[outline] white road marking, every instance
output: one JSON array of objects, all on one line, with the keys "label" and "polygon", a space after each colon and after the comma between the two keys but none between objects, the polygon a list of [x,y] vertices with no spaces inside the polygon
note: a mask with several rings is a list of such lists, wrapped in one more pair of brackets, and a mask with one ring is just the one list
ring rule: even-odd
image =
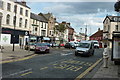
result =
[{"label": "white road marking", "polygon": [[61,56],[65,56],[73,54],[74,53],[61,53]]},{"label": "white road marking", "polygon": [[31,71],[32,69],[31,67],[30,69],[24,70],[19,72],[13,73],[9,75],[3,76],[5,78],[9,76],[13,76],[19,74],[24,73],[28,71]]}]

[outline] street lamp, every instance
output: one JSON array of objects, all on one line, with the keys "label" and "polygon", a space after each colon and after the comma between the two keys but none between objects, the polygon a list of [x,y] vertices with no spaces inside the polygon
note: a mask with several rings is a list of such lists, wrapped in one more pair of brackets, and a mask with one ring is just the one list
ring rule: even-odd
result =
[{"label": "street lamp", "polygon": [[2,13],[0,13],[0,41],[1,43],[1,39],[2,29],[1,23],[2,25],[2,16],[3,18]]},{"label": "street lamp", "polygon": [[13,38],[13,47],[12,51],[14,51],[14,50],[15,44],[14,46],[15,42],[15,33],[16,21],[16,15],[17,9],[17,5],[15,5],[15,12],[14,21],[14,25]]}]

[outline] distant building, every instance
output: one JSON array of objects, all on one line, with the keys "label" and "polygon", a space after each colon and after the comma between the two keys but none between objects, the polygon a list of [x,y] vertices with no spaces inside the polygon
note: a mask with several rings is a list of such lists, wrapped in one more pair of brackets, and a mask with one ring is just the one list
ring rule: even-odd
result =
[{"label": "distant building", "polygon": [[[1,42],[4,44],[12,44],[14,40],[15,45],[16,44],[21,44],[25,45],[29,37],[30,21],[30,8],[25,4],[27,3],[23,1],[21,2],[15,2],[11,0],[0,0],[0,15],[1,13],[3,17],[2,18],[2,22],[1,20],[2,24],[1,22],[2,29]],[[14,28],[14,26],[15,27],[15,31]],[[15,26],[14,25],[15,23]]]},{"label": "distant building", "polygon": [[37,15],[40,15],[44,17],[47,21],[48,23],[48,29],[47,36],[52,37],[50,38],[55,37],[54,34],[54,30],[56,19],[53,15],[52,13],[42,14],[44,13],[40,13]]},{"label": "distant building", "polygon": [[103,45],[102,46],[103,34],[103,30],[100,30],[100,27],[97,32],[90,36],[90,40],[97,40],[99,42],[101,49]]},{"label": "distant building", "polygon": [[120,35],[120,25],[119,27],[120,23],[120,16],[106,16],[106,17],[103,22],[103,43],[106,44],[111,48],[112,48],[112,40],[113,34],[118,34],[119,33]]}]

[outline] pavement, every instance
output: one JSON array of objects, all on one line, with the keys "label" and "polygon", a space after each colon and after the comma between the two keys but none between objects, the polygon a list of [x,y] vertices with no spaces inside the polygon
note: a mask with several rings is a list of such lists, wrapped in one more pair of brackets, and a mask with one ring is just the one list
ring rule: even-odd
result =
[{"label": "pavement", "polygon": [[11,50],[13,49],[12,46],[4,46],[4,49],[2,53],[0,53],[1,55],[0,59],[3,61],[14,59],[16,59],[24,57],[33,55],[35,53],[32,51],[28,51],[24,49],[20,49],[20,47],[19,46],[15,46],[14,51]]},{"label": "pavement", "polygon": [[97,71],[93,77],[94,78],[100,78],[105,79],[107,78],[112,79],[110,78],[114,79],[112,78],[120,80],[120,65],[115,65],[113,60],[112,62],[110,57],[108,61],[108,62],[108,68],[104,68],[103,66],[103,62],[102,60],[102,64],[101,64],[99,69]]}]

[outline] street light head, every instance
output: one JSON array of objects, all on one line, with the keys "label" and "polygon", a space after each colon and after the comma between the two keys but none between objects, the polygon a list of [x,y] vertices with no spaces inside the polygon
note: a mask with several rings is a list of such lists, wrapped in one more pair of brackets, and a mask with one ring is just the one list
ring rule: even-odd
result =
[{"label": "street light head", "polygon": [[118,2],[116,2],[114,6],[114,8],[116,12],[120,12],[120,1]]}]

